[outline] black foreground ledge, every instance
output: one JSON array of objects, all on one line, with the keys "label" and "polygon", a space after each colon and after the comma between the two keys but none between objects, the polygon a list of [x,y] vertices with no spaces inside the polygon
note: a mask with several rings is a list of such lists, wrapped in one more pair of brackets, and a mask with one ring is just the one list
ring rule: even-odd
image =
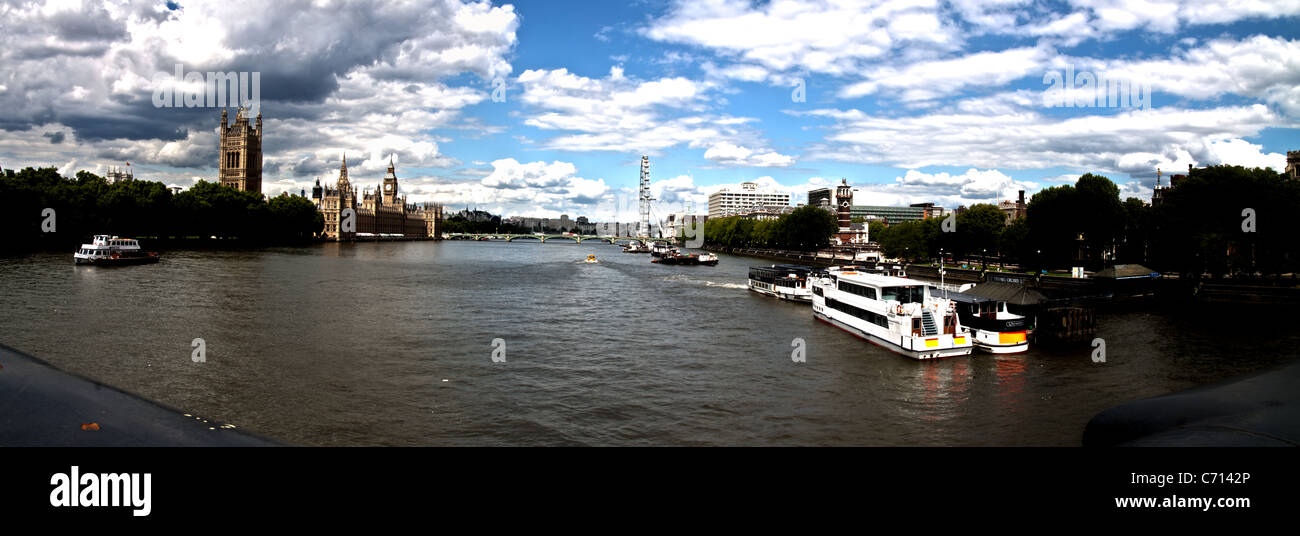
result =
[{"label": "black foreground ledge", "polygon": [[63,371],[46,362],[0,344],[0,446],[277,446],[277,442],[232,428],[222,428],[228,424],[186,413],[104,384]]},{"label": "black foreground ledge", "polygon": [[1083,437],[1083,446],[1300,446],[1300,360],[1219,382],[1112,407],[1096,415],[1086,426]]}]

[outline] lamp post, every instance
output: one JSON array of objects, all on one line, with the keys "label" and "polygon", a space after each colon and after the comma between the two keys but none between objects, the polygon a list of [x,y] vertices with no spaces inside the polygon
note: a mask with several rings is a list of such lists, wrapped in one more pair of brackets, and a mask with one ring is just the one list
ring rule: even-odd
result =
[{"label": "lamp post", "polygon": [[947,293],[946,288],[944,284],[944,276],[946,272],[944,261],[944,249],[940,247],[939,266],[939,273],[941,277],[941,286],[944,290],[944,295],[946,299]]},{"label": "lamp post", "polygon": [[987,248],[982,248],[982,269],[987,272]]},{"label": "lamp post", "polygon": [[1041,273],[1043,264],[1041,256],[1041,249],[1037,249],[1037,259],[1038,269],[1039,273]]}]

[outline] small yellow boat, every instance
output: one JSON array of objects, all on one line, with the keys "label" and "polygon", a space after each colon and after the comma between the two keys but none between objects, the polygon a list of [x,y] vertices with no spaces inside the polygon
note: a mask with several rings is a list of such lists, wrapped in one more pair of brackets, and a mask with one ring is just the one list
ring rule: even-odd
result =
[{"label": "small yellow boat", "polygon": [[594,254],[589,254],[585,260],[584,262],[587,263],[597,263],[599,262]]}]

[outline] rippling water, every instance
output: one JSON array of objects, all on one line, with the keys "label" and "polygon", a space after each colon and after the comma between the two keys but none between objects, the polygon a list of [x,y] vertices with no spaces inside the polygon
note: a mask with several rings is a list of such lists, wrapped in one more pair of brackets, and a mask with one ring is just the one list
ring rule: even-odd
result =
[{"label": "rippling water", "polygon": [[[0,259],[0,341],[64,368],[183,409],[289,442],[316,445],[799,445],[1077,445],[1087,420],[1109,406],[1231,376],[1296,357],[1300,335],[1285,316],[1260,317],[1226,309],[1112,313],[1101,316],[1098,334],[1107,341],[1107,362],[1092,363],[1091,348],[1004,356],[980,354],[925,363],[903,358],[813,320],[808,306],[778,301],[745,291],[746,268],[765,261],[724,255],[718,267],[661,266],[607,244],[464,242],[345,244],[232,252],[172,251],[159,264],[111,269],[72,266],[71,253]],[[207,363],[191,362],[191,340],[205,340]],[[792,339],[806,341],[806,363],[791,361]],[[496,338],[504,340],[506,362],[491,360]],[[599,256],[601,264],[580,263],[589,252]]]}]

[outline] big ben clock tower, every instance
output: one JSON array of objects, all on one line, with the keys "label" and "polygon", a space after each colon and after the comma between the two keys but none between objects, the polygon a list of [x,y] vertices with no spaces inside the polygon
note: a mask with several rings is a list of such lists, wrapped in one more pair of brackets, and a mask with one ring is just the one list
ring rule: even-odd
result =
[{"label": "big ben clock tower", "polygon": [[383,200],[385,204],[392,205],[396,203],[398,192],[398,183],[395,174],[395,168],[391,155],[390,157],[390,164],[387,170],[387,173],[383,181]]}]

